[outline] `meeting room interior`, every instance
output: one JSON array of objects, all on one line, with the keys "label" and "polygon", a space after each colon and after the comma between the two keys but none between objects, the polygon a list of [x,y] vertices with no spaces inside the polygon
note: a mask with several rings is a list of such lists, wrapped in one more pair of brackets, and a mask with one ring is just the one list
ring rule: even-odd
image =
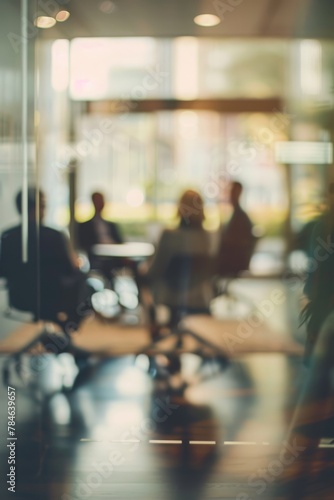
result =
[{"label": "meeting room interior", "polygon": [[334,0],[2,0],[0,58],[0,395],[0,497],[21,500],[210,500],[333,500],[334,433]]}]

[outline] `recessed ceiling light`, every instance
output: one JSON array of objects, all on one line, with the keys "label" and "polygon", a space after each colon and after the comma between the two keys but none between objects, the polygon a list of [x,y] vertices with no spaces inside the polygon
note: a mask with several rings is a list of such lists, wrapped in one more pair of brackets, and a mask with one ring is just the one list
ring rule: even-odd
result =
[{"label": "recessed ceiling light", "polygon": [[58,12],[56,16],[56,21],[60,22],[64,22],[65,21],[70,17],[70,13],[69,12],[65,10],[62,10]]},{"label": "recessed ceiling light", "polygon": [[210,27],[218,25],[220,22],[220,18],[217,16],[213,14],[203,14],[196,16],[194,19],[195,24],[205,27]]},{"label": "recessed ceiling light", "polygon": [[35,19],[34,23],[38,28],[42,28],[45,29],[53,27],[56,23],[56,21],[53,17],[45,16],[40,16]]}]

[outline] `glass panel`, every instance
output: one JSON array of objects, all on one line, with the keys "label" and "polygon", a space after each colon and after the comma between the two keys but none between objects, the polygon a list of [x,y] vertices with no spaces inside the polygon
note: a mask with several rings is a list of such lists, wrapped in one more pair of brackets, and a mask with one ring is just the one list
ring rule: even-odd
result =
[{"label": "glass panel", "polygon": [[[189,45],[189,39],[179,38],[173,42],[175,54],[182,56],[183,61],[191,61],[178,67],[176,62],[174,68],[177,78],[182,78],[185,86],[187,81],[185,77],[189,63],[197,61],[197,68],[192,71],[190,79],[192,90],[194,86],[194,78],[197,82],[197,96],[191,89],[192,97],[205,98],[219,97],[223,98],[242,97],[261,98],[284,95],[286,91],[285,70],[289,57],[289,42],[284,40],[267,40],[265,44],[260,40],[190,39],[194,41]],[[185,88],[181,94],[174,88],[176,96],[182,98]]]},{"label": "glass panel", "polygon": [[[71,82],[70,89],[72,99],[98,99],[109,98],[138,99],[147,98],[158,93],[153,91],[156,86],[155,81],[147,80],[147,69],[153,70],[154,65],[161,59],[158,55],[158,50],[162,44],[151,38],[85,38],[73,40],[71,44]],[[153,81],[153,89],[151,88]]]},{"label": "glass panel", "polygon": [[[28,199],[27,186],[31,186],[34,194],[36,178],[36,162],[34,132],[35,67],[34,54],[37,31],[32,22],[37,2],[25,0],[5,1],[0,19],[1,42],[0,47],[0,92],[1,100],[0,123],[0,230],[2,238],[1,253],[1,279],[0,320],[2,335],[8,333],[19,325],[15,322],[9,321],[5,312],[9,306],[25,305],[22,302],[38,304],[38,288],[24,284],[23,268],[29,267],[36,282],[38,271],[35,260],[32,264],[34,257],[29,250],[29,217],[27,211]],[[34,230],[38,234],[38,221]],[[9,315],[16,317],[16,313],[12,311]],[[18,213],[19,204],[22,213]],[[9,232],[5,232],[10,228],[15,228]],[[21,191],[21,198],[16,197]]]},{"label": "glass panel", "polygon": [[[118,220],[125,226],[124,231],[128,238],[147,237],[144,228],[146,221],[154,221],[171,226],[176,223],[175,204],[182,191],[190,186],[202,192],[207,204],[206,225],[207,229],[216,230],[230,215],[230,208],[227,202],[227,188],[231,179],[239,179],[246,187],[242,202],[261,232],[270,235],[276,235],[282,232],[287,209],[286,180],[284,168],[275,162],[275,142],[287,140],[287,121],[278,124],[278,116],[271,114],[223,114],[212,111],[183,110],[172,112],[138,113],[123,115],[84,115],[76,122],[76,140],[65,148],[69,159],[71,155],[78,159],[78,196],[75,214],[80,222],[86,220],[93,214],[89,195],[94,191],[102,190],[108,199],[104,214],[109,218]],[[53,197],[53,223],[63,226],[68,223],[69,215],[66,199]],[[47,188],[51,193],[51,183]]]},{"label": "glass panel", "polygon": [[285,68],[289,60],[290,42],[272,39],[264,44],[260,41],[252,40],[243,41],[227,40],[199,39],[191,37],[181,37],[172,39],[134,38],[79,38],[71,41],[71,97],[76,100],[125,99],[137,100],[155,98],[171,98],[186,99],[224,97],[244,97],[261,98],[281,95],[286,92]]}]

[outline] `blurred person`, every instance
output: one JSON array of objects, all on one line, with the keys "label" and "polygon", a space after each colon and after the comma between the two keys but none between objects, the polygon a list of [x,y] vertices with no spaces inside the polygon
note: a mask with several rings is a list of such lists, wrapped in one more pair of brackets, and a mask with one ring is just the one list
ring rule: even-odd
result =
[{"label": "blurred person", "polygon": [[302,318],[307,324],[307,335],[304,358],[304,363],[307,368],[287,439],[288,444],[298,451],[298,455],[285,475],[288,481],[287,485],[283,484],[289,495],[285,498],[303,498],[307,495],[309,486],[308,480],[318,456],[318,446],[321,438],[334,436],[334,383],[333,379],[334,361],[334,236],[334,182],[329,185],[328,202],[328,208],[313,227],[309,257],[309,270],[304,289],[304,293],[309,301],[302,313]]},{"label": "blurred person", "polygon": [[[3,232],[1,238],[0,261],[0,276],[6,278],[9,295],[10,305],[20,310],[32,312],[35,318],[59,322],[61,318],[73,321],[79,322],[82,318],[77,309],[79,305],[90,300],[91,290],[86,283],[84,274],[79,270],[76,256],[64,234],[43,224],[45,209],[45,194],[30,186],[28,193],[28,263],[23,263],[22,258],[22,223]],[[22,216],[22,192],[18,192],[15,202],[18,213]]]},{"label": "blurred person", "polygon": [[223,227],[218,248],[218,257],[217,272],[222,276],[227,276],[236,274],[241,271],[248,269],[250,258],[254,248],[255,238],[252,231],[253,225],[250,219],[244,210],[240,207],[240,199],[243,189],[242,183],[234,181],[231,185],[230,190],[229,200],[233,208],[233,213],[227,224]]},{"label": "blurred person", "polygon": [[314,228],[319,221],[319,217],[317,217],[304,224],[300,230],[295,236],[293,248],[295,250],[300,250],[304,252],[307,256],[311,256],[311,248],[312,236]]},{"label": "blurred person", "polygon": [[318,336],[322,324],[326,318],[334,309],[334,182],[329,185],[328,200],[328,206],[326,210],[313,227],[309,256],[309,269],[304,289],[304,293],[308,302],[302,314],[302,318],[307,324],[307,337],[305,351],[305,362],[308,363]]},{"label": "blurred person", "polygon": [[319,450],[319,445],[322,438],[334,438],[334,381],[333,377],[334,363],[334,311],[332,311],[322,323],[308,357],[308,369],[304,376],[302,385],[287,437],[283,442],[283,448],[280,455],[286,459],[284,471],[279,485],[284,491],[286,500],[290,500],[308,498],[312,487],[309,479],[314,479],[314,470],[318,469],[321,462],[320,477],[322,484],[321,498],[326,488],[332,486],[332,469],[330,460],[327,469],[323,454],[323,450]]},{"label": "blurred person", "polygon": [[211,284],[204,278],[209,278],[209,269],[211,253],[211,242],[209,233],[203,229],[204,213],[204,203],[200,194],[192,190],[187,190],[182,195],[178,203],[177,214],[179,221],[178,228],[171,230],[164,230],[159,240],[154,258],[148,270],[147,276],[152,288],[155,303],[168,305],[172,312],[172,322],[185,314],[204,313],[208,315],[210,302],[212,298]]},{"label": "blurred person", "polygon": [[124,242],[118,226],[115,222],[106,220],[102,217],[102,213],[105,203],[104,195],[99,192],[95,192],[90,196],[94,207],[94,216],[89,220],[82,223],[78,223],[77,228],[78,247],[87,253],[90,262],[91,268],[99,270],[108,278],[116,264],[111,260],[108,262],[94,255],[92,249],[95,244],[120,244]]},{"label": "blurred person", "polygon": [[312,237],[313,231],[316,225],[321,219],[323,215],[327,208],[327,200],[328,196],[326,196],[326,199],[314,207],[315,213],[312,218],[307,221],[295,235],[293,242],[292,250],[300,250],[304,252],[308,257],[311,257],[311,250]]}]

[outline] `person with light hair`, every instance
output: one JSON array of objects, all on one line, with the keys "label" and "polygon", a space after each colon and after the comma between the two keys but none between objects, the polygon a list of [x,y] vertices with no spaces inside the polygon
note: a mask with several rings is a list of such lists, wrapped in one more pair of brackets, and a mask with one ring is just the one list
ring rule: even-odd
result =
[{"label": "person with light hair", "polygon": [[167,305],[171,309],[173,322],[186,314],[204,313],[209,314],[209,308],[212,297],[212,288],[209,278],[210,273],[209,269],[211,253],[211,242],[209,233],[202,227],[205,219],[204,210],[204,203],[200,194],[196,191],[188,189],[180,197],[177,209],[178,225],[176,229],[165,229],[162,234],[152,263],[148,271],[148,277],[153,293],[155,303]]}]

